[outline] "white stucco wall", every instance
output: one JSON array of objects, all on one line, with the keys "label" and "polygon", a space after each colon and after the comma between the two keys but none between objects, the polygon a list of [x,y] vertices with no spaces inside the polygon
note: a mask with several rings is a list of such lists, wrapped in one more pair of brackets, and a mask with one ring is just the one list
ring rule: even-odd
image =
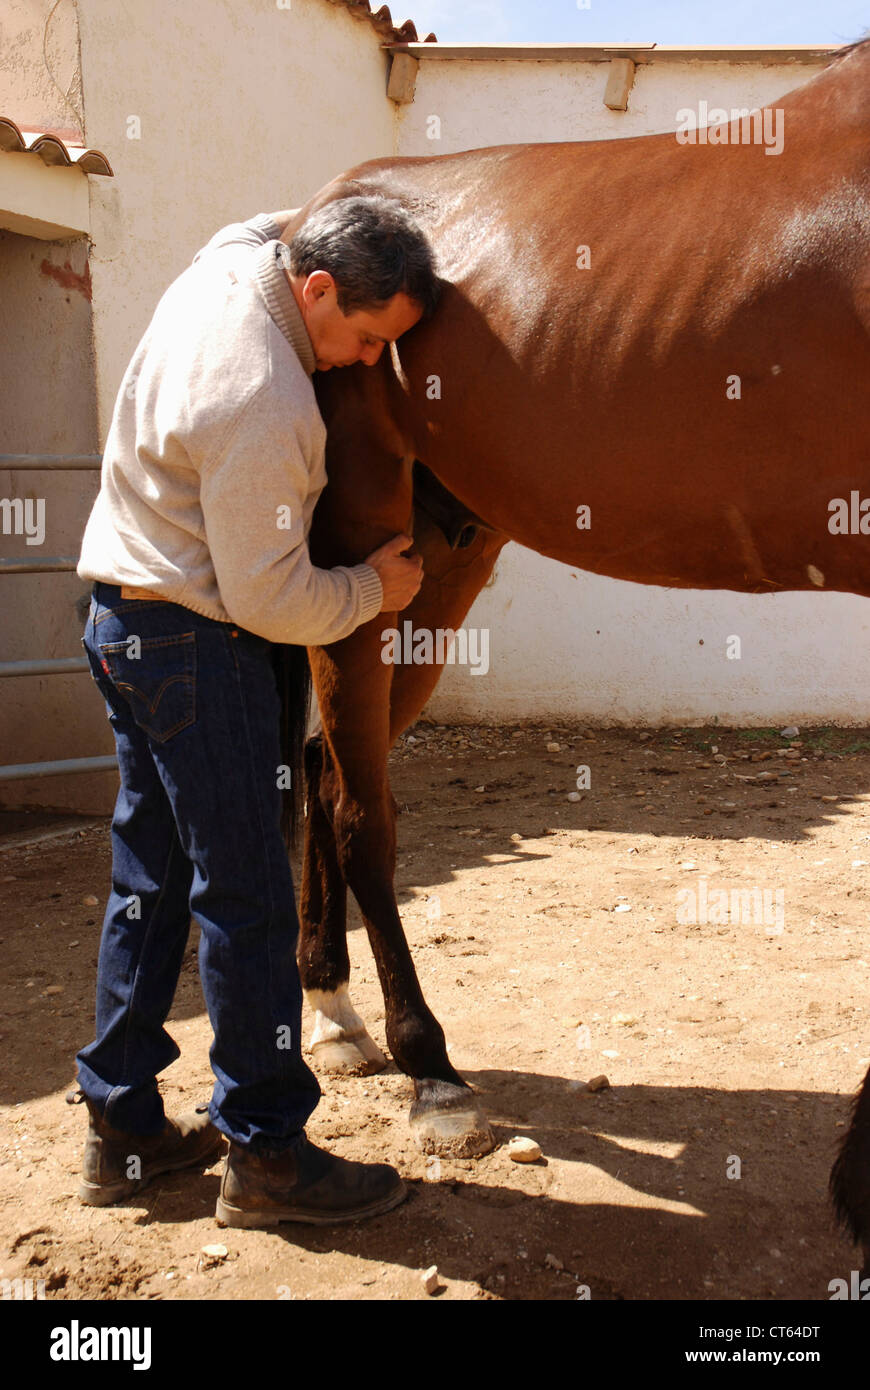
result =
[{"label": "white stucco wall", "polygon": [[[448,666],[427,709],[433,717],[493,720],[511,717],[577,717],[603,723],[705,723],[776,724],[796,721],[867,723],[870,719],[870,603],[840,594],[751,596],[720,592],[668,591],[586,575],[510,544],[500,558],[495,583],[481,593],[464,626],[490,629],[490,671],[474,677],[467,667]],[[770,103],[811,78],[823,65],[659,61],[638,68],[626,113],[613,112],[602,104],[608,65],[594,62],[448,61],[424,58],[419,69],[414,102],[399,109],[397,151],[401,154],[437,154],[504,143],[627,137],[675,129],[677,109],[705,99],[710,107],[751,107]],[[741,659],[726,659],[726,637],[741,637]],[[439,116],[441,140],[427,138],[427,117]]]},{"label": "white stucco wall", "polygon": [[[764,105],[811,78],[824,64],[660,60],[638,65],[626,112],[613,112],[602,103],[610,64],[590,61],[445,60],[423,57],[418,71],[414,101],[397,109],[397,153],[405,155],[439,154],[497,144],[620,138],[676,129],[676,111],[706,98],[709,106],[736,107]],[[428,139],[426,121],[433,113],[441,118],[441,140]]]}]

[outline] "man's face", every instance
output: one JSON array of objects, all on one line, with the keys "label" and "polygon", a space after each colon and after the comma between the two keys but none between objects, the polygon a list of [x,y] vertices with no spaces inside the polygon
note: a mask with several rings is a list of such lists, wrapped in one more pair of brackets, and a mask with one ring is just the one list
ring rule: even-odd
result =
[{"label": "man's face", "polygon": [[422,308],[403,293],[393,296],[386,307],[378,310],[355,310],[345,315],[338,306],[335,280],[327,271],[316,271],[307,277],[291,277],[291,283],[313,346],[318,370],[328,370],[333,367],[348,366],[360,361],[371,367],[377,362],[385,344],[394,341],[418,322],[422,315]]}]

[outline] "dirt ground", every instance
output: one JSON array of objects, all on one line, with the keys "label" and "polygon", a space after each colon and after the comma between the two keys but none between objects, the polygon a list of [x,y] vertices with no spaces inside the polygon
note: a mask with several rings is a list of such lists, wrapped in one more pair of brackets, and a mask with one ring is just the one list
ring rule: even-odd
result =
[{"label": "dirt ground", "polygon": [[[243,1232],[221,1230],[213,1219],[220,1170],[168,1176],[119,1208],[84,1209],[75,1197],[85,1125],[84,1109],[66,1104],[77,1049],[92,1038],[95,961],[110,872],[108,820],[84,823],[39,813],[0,813],[2,1132],[0,1276],[43,1279],[47,1299],[426,1299],[420,1272],[437,1264],[446,1299],[548,1300],[599,1299],[828,1299],[828,1283],[858,1267],[855,1253],[835,1228],[825,1197],[828,1174],[854,1092],[869,1064],[867,891],[870,872],[870,734],[856,730],[805,731],[791,744],[775,730],[596,731],[571,726],[447,729],[420,722],[392,754],[393,788],[400,807],[399,903],[426,997],[445,1028],[453,1062],[480,1093],[500,1145],[480,1160],[428,1162],[413,1148],[406,1123],[412,1085],[395,1067],[370,1078],[321,1078],[324,1095],[307,1131],[314,1141],[350,1158],[390,1160],[410,1183],[411,1195],[395,1212],[359,1225]],[[183,1055],[162,1078],[169,1113],[208,1099],[210,1031],[199,985],[194,927],[170,1024]],[[366,936],[354,907],[351,920],[352,999],[383,1048],[383,1005]],[[685,894],[749,888],[768,892],[769,919],[719,908],[692,922]],[[537,1140],[544,1158],[527,1166],[509,1160],[504,1145],[514,1134]],[[591,783],[571,802],[579,766],[589,766]],[[209,1263],[202,1246],[224,1244],[227,1255]],[[585,1082],[603,1073],[611,1087],[591,1093]]]}]

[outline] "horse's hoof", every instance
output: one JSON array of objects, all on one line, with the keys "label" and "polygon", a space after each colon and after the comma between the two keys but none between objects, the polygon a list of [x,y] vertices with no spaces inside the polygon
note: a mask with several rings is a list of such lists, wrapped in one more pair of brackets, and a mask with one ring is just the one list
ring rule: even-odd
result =
[{"label": "horse's hoof", "polygon": [[367,1076],[383,1070],[387,1065],[387,1059],[364,1028],[359,1033],[334,1039],[326,1039],[312,1043],[311,1052],[317,1071],[327,1073],[360,1076]]},{"label": "horse's hoof", "polygon": [[484,1113],[469,1089],[440,1081],[417,1082],[418,1096],[411,1108],[410,1124],[413,1139],[420,1152],[451,1158],[479,1157],[491,1151],[495,1144],[494,1136]]},{"label": "horse's hoof", "polygon": [[382,1070],[387,1066],[387,1059],[368,1033],[364,1023],[351,1004],[347,984],[341,984],[333,991],[307,990],[306,997],[315,1014],[315,1025],[310,1044],[312,1057],[320,1071],[340,1074],[366,1076]]}]

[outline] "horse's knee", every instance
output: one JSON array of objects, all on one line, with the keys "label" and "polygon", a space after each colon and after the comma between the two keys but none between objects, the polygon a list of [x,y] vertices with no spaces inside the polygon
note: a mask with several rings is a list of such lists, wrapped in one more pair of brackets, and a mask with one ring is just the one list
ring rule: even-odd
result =
[{"label": "horse's knee", "polygon": [[388,874],[391,879],[395,863],[397,806],[394,799],[388,790],[379,797],[362,801],[343,796],[332,802],[332,822],[339,862],[348,881],[360,875]]}]

